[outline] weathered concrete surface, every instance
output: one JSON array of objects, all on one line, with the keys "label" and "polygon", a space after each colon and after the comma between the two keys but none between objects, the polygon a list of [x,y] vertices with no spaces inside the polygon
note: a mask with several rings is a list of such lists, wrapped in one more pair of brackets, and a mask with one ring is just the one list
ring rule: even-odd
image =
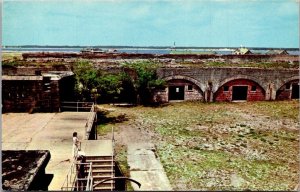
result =
[{"label": "weathered concrete surface", "polygon": [[128,145],[128,154],[127,158],[130,169],[130,174],[131,178],[136,180],[141,183],[141,188],[134,184],[133,186],[134,190],[172,190],[170,183],[158,158],[156,157],[155,152],[155,148],[153,144],[149,143],[132,143]]},{"label": "weathered concrete surface", "polygon": [[87,112],[65,112],[61,113],[38,113],[34,114],[20,113],[10,113],[2,115],[2,150],[49,150],[51,154],[51,158],[46,168],[46,172],[54,175],[53,179],[49,186],[49,190],[60,190],[71,164],[72,150],[72,134],[74,131],[78,132],[79,139],[83,139],[85,135],[85,125],[88,114]]},{"label": "weathered concrete surface", "polygon": [[113,152],[112,147],[112,141],[110,140],[86,140],[82,141],[82,146],[81,148],[83,152],[84,152],[86,156],[111,156]]}]

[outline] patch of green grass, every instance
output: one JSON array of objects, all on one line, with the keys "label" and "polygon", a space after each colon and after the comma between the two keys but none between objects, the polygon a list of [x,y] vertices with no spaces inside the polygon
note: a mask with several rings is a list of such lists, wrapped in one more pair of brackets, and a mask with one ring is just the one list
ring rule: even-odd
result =
[{"label": "patch of green grass", "polygon": [[254,112],[258,112],[261,114],[267,115],[274,119],[285,118],[289,118],[294,120],[298,120],[299,116],[299,100],[293,100],[291,101],[271,101],[273,102],[268,101],[254,102],[250,102],[242,105],[248,105],[247,109],[248,108]]},{"label": "patch of green grass", "polygon": [[[130,178],[129,166],[127,162],[127,151],[126,146],[122,145],[116,145],[115,147],[116,157],[115,161],[116,160],[121,170],[121,171],[125,177],[129,177]],[[126,181],[127,188],[126,191],[134,191],[132,186],[130,182],[128,181]]]},{"label": "patch of green grass", "polygon": [[117,131],[118,131],[118,124],[121,124],[129,120],[125,113],[112,112],[106,111],[100,111],[100,109],[97,113],[98,124],[97,129],[97,133],[100,135],[105,135],[112,132],[112,130]]}]

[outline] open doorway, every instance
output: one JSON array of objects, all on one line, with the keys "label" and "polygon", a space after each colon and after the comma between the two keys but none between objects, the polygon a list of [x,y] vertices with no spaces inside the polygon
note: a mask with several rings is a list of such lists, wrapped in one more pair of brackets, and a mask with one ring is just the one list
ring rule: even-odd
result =
[{"label": "open doorway", "polygon": [[169,100],[184,100],[184,86],[169,86]]},{"label": "open doorway", "polygon": [[241,100],[247,100],[248,86],[233,86],[232,93],[232,101]]},{"label": "open doorway", "polygon": [[297,84],[293,84],[292,87],[292,92],[291,99],[299,99],[299,85]]}]

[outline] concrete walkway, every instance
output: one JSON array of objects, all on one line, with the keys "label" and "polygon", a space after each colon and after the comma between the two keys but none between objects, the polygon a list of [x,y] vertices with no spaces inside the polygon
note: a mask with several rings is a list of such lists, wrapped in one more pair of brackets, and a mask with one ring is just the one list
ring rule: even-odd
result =
[{"label": "concrete walkway", "polygon": [[82,141],[82,147],[81,147],[83,152],[84,152],[86,156],[111,156],[113,152],[112,143],[112,141],[110,140],[86,140]]},{"label": "concrete walkway", "polygon": [[134,184],[132,184],[134,190],[146,190],[150,191],[152,190],[161,191],[172,190],[171,186],[162,166],[159,160],[156,156],[154,152],[155,152],[155,148],[153,144],[147,143],[132,143],[128,145],[128,153],[127,157],[128,163],[130,167],[130,174],[131,178],[141,183],[141,188]]},{"label": "concrete walkway", "polygon": [[72,148],[72,133],[76,131],[78,134],[80,140],[83,140],[85,136],[85,126],[88,112],[65,112],[61,113],[38,113],[34,114],[20,113],[14,113],[2,114],[2,150],[49,150],[51,154],[51,158],[46,168],[46,174],[55,174],[49,186],[49,190],[60,190],[71,164]]}]

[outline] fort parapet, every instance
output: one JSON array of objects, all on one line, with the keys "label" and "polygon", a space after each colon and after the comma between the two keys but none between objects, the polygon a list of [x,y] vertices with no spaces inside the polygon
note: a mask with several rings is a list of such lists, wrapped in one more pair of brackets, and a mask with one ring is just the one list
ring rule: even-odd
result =
[{"label": "fort parapet", "polygon": [[[2,78],[3,102],[3,112],[14,112],[18,111],[29,112],[39,111],[56,112],[60,111],[60,105],[62,101],[68,101],[72,100],[75,81],[70,63],[74,62],[80,58],[84,58],[94,63],[95,68],[101,68],[112,73],[117,73],[125,69],[117,63],[126,60],[134,61],[142,59],[149,59],[164,64],[157,71],[158,77],[165,80],[167,84],[166,88],[162,90],[155,90],[153,100],[156,102],[164,102],[190,100],[194,100],[206,102],[220,101],[251,101],[274,100],[286,100],[299,98],[299,68],[285,68],[243,67],[239,66],[240,63],[247,62],[258,64],[265,62],[270,63],[287,62],[287,67],[291,64],[299,63],[299,57],[294,55],[209,55],[167,54],[163,55],[145,54],[103,53],[96,54],[86,53],[23,53],[23,58],[29,66],[3,66]],[[206,67],[198,63],[211,61],[225,63],[223,67]],[[65,61],[58,65],[47,65],[49,61],[55,61],[61,59]],[[237,63],[236,67],[227,67],[226,62],[233,63]],[[183,64],[186,60],[192,63],[187,65]],[[99,57],[102,63],[95,62]],[[37,65],[35,60],[42,62]]]}]

